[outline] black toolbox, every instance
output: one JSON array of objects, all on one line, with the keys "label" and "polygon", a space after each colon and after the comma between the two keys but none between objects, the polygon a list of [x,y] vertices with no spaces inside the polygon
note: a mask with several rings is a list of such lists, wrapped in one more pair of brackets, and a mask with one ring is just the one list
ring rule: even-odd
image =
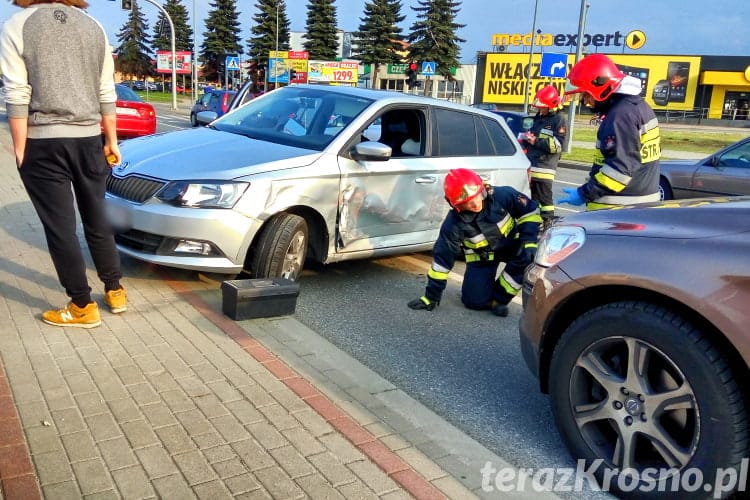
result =
[{"label": "black toolbox", "polygon": [[234,320],[240,320],[287,315],[295,313],[296,301],[299,294],[299,283],[283,278],[267,278],[265,279],[247,279],[223,281],[221,285],[222,295],[222,312]]}]

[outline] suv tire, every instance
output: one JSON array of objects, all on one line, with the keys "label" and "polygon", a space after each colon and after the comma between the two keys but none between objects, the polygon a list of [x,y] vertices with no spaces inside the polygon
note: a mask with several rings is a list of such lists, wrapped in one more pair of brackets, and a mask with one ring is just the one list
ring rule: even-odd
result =
[{"label": "suv tire", "polygon": [[195,113],[191,113],[190,116],[190,122],[192,127],[196,127],[198,126],[197,117]]},{"label": "suv tire", "polygon": [[[706,334],[676,314],[664,308],[646,303],[629,301],[609,304],[588,311],[573,322],[565,331],[553,353],[550,370],[550,393],[556,422],[564,441],[574,457],[585,459],[587,470],[596,459],[604,459],[595,474],[602,487],[640,497],[665,495],[654,488],[649,495],[643,469],[675,466],[682,472],[689,468],[699,468],[704,476],[701,487],[691,492],[681,489],[679,498],[704,498],[713,495],[702,488],[706,483],[715,486],[717,468],[734,467],[739,477],[741,461],[748,454],[748,429],[746,400],[725,357]],[[622,482],[629,488],[620,487],[619,475],[612,477],[609,486],[602,483],[604,468],[621,469],[631,466],[642,474],[631,491],[631,481]],[[623,457],[629,448],[632,458],[626,464]],[[666,480],[666,488],[671,488],[673,477]],[[660,476],[656,474],[651,478],[658,482]]]},{"label": "suv tire", "polygon": [[308,243],[308,228],[305,219],[297,215],[284,213],[276,216],[270,222],[266,224],[258,240],[253,258],[252,270],[255,278],[283,277],[292,280],[296,280],[302,271],[306,256]]}]

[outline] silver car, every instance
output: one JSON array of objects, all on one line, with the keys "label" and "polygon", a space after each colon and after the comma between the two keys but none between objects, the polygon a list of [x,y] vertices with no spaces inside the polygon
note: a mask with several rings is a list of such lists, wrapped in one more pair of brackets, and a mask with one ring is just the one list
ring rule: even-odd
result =
[{"label": "silver car", "polygon": [[711,196],[740,195],[750,195],[750,136],[723,148],[715,153],[699,161],[691,160],[661,160],[660,191],[664,200]]},{"label": "silver car", "polygon": [[116,230],[118,249],[124,254],[156,264],[217,273],[236,274],[243,272],[249,276],[298,278],[306,258],[325,263],[431,249],[448,207],[441,188],[448,169],[463,167],[477,171],[489,184],[511,186],[528,194],[528,161],[501,116],[484,111],[433,99],[391,92],[346,87],[301,85],[285,87],[260,96],[204,127],[123,142],[123,163],[113,169],[107,185],[107,207]]}]

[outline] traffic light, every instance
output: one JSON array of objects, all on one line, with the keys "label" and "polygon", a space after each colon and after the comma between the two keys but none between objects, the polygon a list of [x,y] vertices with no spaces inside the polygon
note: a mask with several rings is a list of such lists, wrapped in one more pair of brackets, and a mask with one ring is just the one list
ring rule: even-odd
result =
[{"label": "traffic light", "polygon": [[124,10],[128,10],[129,11],[133,9],[133,4],[134,0],[122,0],[121,4],[121,8]]},{"label": "traffic light", "polygon": [[411,62],[408,67],[407,74],[407,86],[411,89],[419,86],[419,82],[417,80],[417,63]]}]

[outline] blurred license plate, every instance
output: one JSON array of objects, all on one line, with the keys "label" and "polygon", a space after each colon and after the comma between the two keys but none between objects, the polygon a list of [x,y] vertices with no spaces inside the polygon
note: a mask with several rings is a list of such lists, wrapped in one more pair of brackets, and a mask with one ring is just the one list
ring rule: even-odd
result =
[{"label": "blurred license plate", "polygon": [[110,223],[115,232],[123,232],[127,231],[133,226],[130,218],[130,211],[125,203],[116,201],[115,199],[107,198],[105,204],[107,216]]},{"label": "blurred license plate", "polygon": [[117,107],[116,109],[116,113],[122,115],[126,115],[137,116],[139,112],[135,109],[129,108]]}]

